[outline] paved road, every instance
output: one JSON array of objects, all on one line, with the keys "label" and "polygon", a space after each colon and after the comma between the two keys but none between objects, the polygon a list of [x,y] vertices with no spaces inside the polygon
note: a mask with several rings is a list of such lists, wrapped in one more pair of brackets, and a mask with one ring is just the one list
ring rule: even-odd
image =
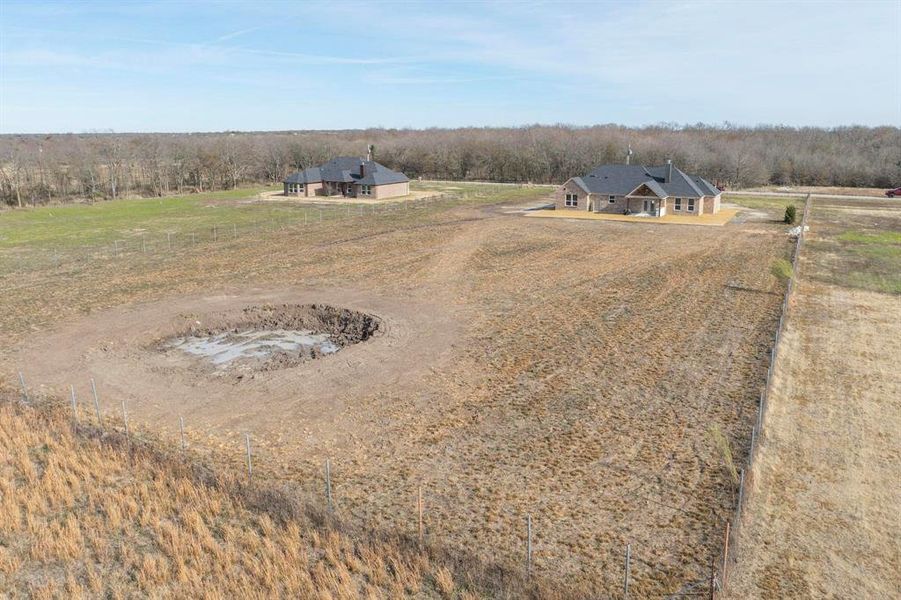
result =
[{"label": "paved road", "polygon": [[[748,196],[760,196],[783,197],[787,196],[796,197],[805,197],[809,194],[805,192],[776,192],[754,191],[724,191],[723,196],[733,195]],[[817,198],[838,199],[861,200],[887,200],[887,196],[865,196],[851,195],[811,193],[811,196]],[[901,204],[901,198],[898,198],[899,204]]]}]

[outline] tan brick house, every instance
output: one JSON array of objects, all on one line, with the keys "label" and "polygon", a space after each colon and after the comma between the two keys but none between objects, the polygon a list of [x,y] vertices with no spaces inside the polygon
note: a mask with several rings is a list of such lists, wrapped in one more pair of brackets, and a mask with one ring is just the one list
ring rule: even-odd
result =
[{"label": "tan brick house", "polygon": [[372,160],[356,157],[337,157],[317,167],[308,168],[287,177],[283,182],[285,195],[305,197],[318,196],[335,196],[374,199],[381,199],[409,195],[409,180],[404,174],[390,169]]},{"label": "tan brick house", "polygon": [[668,161],[665,165],[657,167],[623,164],[602,165],[584,176],[571,178],[556,191],[554,197],[556,210],[579,210],[601,213],[636,214],[660,217],[668,214],[681,215],[715,214],[719,211],[721,194],[720,190],[699,176],[686,174]]}]

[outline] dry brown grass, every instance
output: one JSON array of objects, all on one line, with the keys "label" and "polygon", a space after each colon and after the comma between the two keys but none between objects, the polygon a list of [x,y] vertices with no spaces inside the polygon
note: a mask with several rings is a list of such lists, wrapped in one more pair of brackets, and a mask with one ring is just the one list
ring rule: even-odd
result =
[{"label": "dry brown grass", "polygon": [[[422,485],[426,495],[426,535],[460,554],[523,562],[526,513],[534,517],[535,575],[603,597],[618,593],[622,582],[622,553],[627,543],[633,546],[633,593],[640,596],[672,594],[709,577],[710,560],[720,554],[721,522],[731,511],[735,486],[707,430],[716,423],[740,463],[744,460],[779,305],[779,287],[767,270],[773,259],[785,256],[790,246],[781,226],[732,224],[714,228],[524,219],[495,208],[458,207],[413,214],[400,213],[286,231],[191,253],[70,264],[2,278],[0,283],[27,284],[11,298],[0,298],[0,326],[15,341],[110,306],[158,300],[161,305],[193,294],[290,285],[328,290],[353,288],[402,304],[430,301],[461,325],[459,335],[439,365],[360,391],[332,390],[327,398],[342,409],[329,414],[329,423],[297,415],[306,405],[305,386],[250,399],[249,385],[211,401],[197,389],[178,407],[157,396],[134,404],[135,418],[171,432],[180,410],[189,410],[195,445],[203,444],[241,465],[239,428],[254,432],[261,476],[302,486],[321,498],[322,463],[332,457],[340,512],[348,520],[380,530],[415,533],[415,490]],[[459,578],[435,577],[437,593],[460,594]],[[102,380],[113,403],[135,388],[126,375],[122,388]],[[51,362],[35,383],[58,384],[61,368]],[[75,357],[86,349],[82,338],[63,350]],[[84,381],[85,371],[74,369],[70,381]],[[236,417],[221,409],[229,401]]]},{"label": "dry brown grass", "polygon": [[801,249],[799,272],[775,370],[759,452],[749,480],[735,570],[730,576],[730,598],[897,598],[901,585],[901,489],[897,483],[901,467],[898,438],[901,427],[901,376],[898,367],[901,303],[896,293],[878,293],[878,285],[860,285],[863,280],[852,277],[877,273],[876,266],[897,278],[901,263],[897,253],[876,265],[861,261],[854,247],[841,243],[850,230],[857,238],[891,239],[901,221],[901,207],[879,202],[848,202],[816,200],[809,216],[810,234]]},{"label": "dry brown grass", "polygon": [[187,461],[169,457],[152,443],[126,445],[121,435],[73,425],[65,413],[51,406],[32,408],[0,399],[0,585],[0,592],[37,598],[86,597],[281,597],[337,599],[411,597],[438,598],[514,597],[557,595],[537,582],[527,585],[523,577],[461,559],[451,559],[432,547],[418,552],[408,540],[388,537],[379,539],[352,534],[339,523],[296,504],[284,492],[264,487],[247,488],[232,478],[203,470]]}]

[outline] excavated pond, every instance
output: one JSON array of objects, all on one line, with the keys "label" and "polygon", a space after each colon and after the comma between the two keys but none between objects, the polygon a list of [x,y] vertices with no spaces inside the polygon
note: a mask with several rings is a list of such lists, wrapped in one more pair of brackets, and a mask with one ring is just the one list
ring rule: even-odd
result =
[{"label": "excavated pond", "polygon": [[379,320],[375,317],[361,312],[324,305],[270,305],[246,308],[238,314],[209,316],[208,323],[198,322],[188,330],[161,342],[160,351],[185,354],[196,359],[205,367],[218,371],[264,371],[292,367],[304,362],[333,354],[348,346],[367,340],[378,332]]}]

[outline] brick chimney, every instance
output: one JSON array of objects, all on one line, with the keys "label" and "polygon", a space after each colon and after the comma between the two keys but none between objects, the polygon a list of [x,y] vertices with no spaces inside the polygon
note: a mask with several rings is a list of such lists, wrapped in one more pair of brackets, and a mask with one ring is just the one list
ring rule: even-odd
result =
[{"label": "brick chimney", "polygon": [[666,162],[664,174],[664,183],[670,183],[672,180],[673,172],[673,168],[672,159],[667,159]]},{"label": "brick chimney", "polygon": [[363,161],[361,161],[360,167],[359,172],[360,170],[360,178],[365,177],[365,162]]}]

